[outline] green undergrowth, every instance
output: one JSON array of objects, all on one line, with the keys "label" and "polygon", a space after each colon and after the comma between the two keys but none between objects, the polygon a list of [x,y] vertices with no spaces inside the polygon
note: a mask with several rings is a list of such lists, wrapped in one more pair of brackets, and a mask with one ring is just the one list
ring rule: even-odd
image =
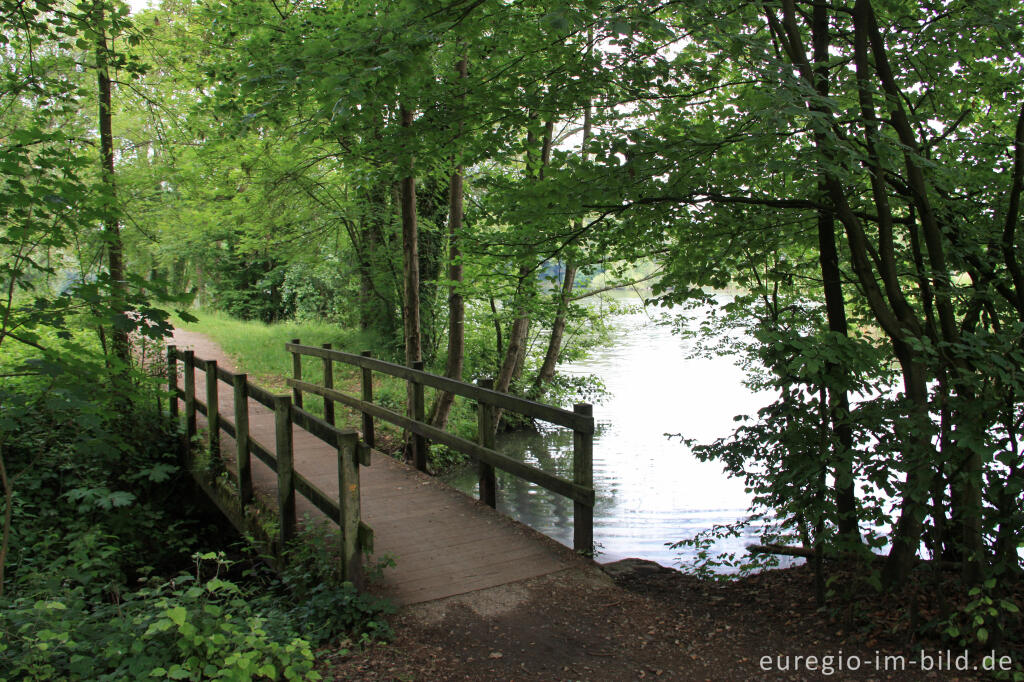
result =
[{"label": "green undergrowth", "polygon": [[303,536],[290,551],[296,560],[278,577],[243,548],[244,542],[198,492],[176,456],[180,433],[158,409],[160,379],[116,367],[84,332],[68,340],[74,352],[39,355],[6,351],[0,358],[0,455],[10,492],[0,499],[0,519],[9,518],[0,604],[0,680],[273,679],[316,679],[316,650],[346,649],[390,635],[384,616],[388,604],[359,593],[336,575],[336,565],[320,538]]}]

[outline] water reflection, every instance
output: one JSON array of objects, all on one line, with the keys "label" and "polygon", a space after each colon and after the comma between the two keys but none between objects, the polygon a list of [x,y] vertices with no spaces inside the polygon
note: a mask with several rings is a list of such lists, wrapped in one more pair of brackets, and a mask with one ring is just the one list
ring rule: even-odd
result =
[{"label": "water reflection", "polygon": [[[596,350],[587,361],[561,367],[563,372],[580,375],[594,374],[603,380],[610,396],[593,410],[598,426],[594,444],[595,536],[602,562],[637,556],[670,566],[677,565],[680,552],[666,548],[666,543],[689,537],[716,524],[731,523],[744,516],[749,499],[741,481],[726,478],[719,464],[699,462],[678,438],[670,439],[665,434],[675,434],[705,442],[731,433],[736,414],[753,414],[768,401],[768,396],[754,394],[742,385],[743,371],[729,358],[687,358],[686,342],[652,319],[662,311],[639,311],[615,316],[616,339],[611,346]],[[498,471],[498,509],[567,545],[572,546],[572,501]],[[518,433],[499,436],[499,451],[571,480],[572,473],[572,432],[551,426],[538,433]],[[448,481],[468,494],[476,495],[476,468],[469,467],[450,476]],[[741,552],[746,544],[757,540],[757,529],[749,529],[744,537],[721,542],[715,549]]]}]

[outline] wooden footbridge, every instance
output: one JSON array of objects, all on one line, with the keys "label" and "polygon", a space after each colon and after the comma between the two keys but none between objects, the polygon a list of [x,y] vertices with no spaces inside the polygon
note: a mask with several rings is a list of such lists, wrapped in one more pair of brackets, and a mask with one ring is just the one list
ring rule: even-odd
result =
[{"label": "wooden footbridge", "polygon": [[[421,363],[408,368],[369,357],[294,342],[281,349],[293,354],[294,376],[288,380],[292,395],[272,395],[236,372],[218,347],[200,335],[178,330],[167,354],[172,417],[184,420],[184,453],[193,453],[201,426],[205,428],[204,448],[222,458],[211,469],[224,471],[220,476],[196,475],[202,486],[239,529],[260,536],[269,550],[277,555],[307,519],[336,528],[342,575],[361,585],[367,554],[393,557],[395,562],[371,588],[401,605],[428,601],[539,576],[576,566],[593,550],[592,415],[591,405],[577,405],[573,412],[493,391],[486,382],[471,384],[424,372]],[[574,429],[574,479],[568,481],[498,453],[494,446],[494,424],[501,409]],[[497,492],[496,467],[574,500],[574,552],[495,511]],[[479,431],[476,443],[430,426],[424,419],[425,385],[476,401]],[[428,439],[469,455],[479,466],[479,502],[425,474]],[[413,467],[374,450],[375,421],[386,421],[410,433]],[[406,380],[411,400],[405,415],[374,402],[374,372]],[[358,398],[334,389],[335,362],[359,367],[362,392]],[[360,431],[336,427],[335,403],[361,413]],[[303,355],[323,361],[318,383],[302,375]],[[305,394],[319,395],[325,401],[322,419],[303,408]]]}]

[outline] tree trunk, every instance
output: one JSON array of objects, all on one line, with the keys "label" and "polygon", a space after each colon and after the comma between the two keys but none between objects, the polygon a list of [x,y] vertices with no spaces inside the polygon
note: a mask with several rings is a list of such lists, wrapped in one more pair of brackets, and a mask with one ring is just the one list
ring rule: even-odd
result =
[{"label": "tree trunk", "polygon": [[[853,469],[853,436],[849,418],[850,407],[847,391],[827,385],[828,414],[834,436],[833,470],[837,528],[840,535],[852,543],[860,541]],[[829,330],[845,338],[848,334],[848,323],[846,315],[835,235],[834,217],[831,210],[819,209],[817,221],[819,260],[823,284],[823,291]],[[829,94],[828,50],[830,37],[827,7],[818,3],[814,8],[812,18],[813,57],[815,65],[815,89],[823,98]],[[826,366],[826,376],[835,376],[841,383],[850,370],[829,362]],[[816,130],[815,135],[816,146],[821,147],[826,144],[823,130]],[[823,175],[818,183],[822,194],[827,193],[826,179]]]},{"label": "tree trunk", "polygon": [[[534,382],[534,387],[539,394],[542,387],[554,378],[557,363],[561,350],[574,281],[578,269],[574,262],[568,260],[563,277],[562,285],[558,294],[557,307],[544,360]],[[590,139],[592,124],[592,110],[589,102],[584,111],[581,146],[581,156],[586,159],[586,147]]]},{"label": "tree trunk", "polygon": [[[400,182],[401,219],[402,225],[404,286],[403,309],[405,360],[407,366],[422,359],[420,327],[420,287],[415,178],[412,166],[413,161],[410,155],[408,173]],[[401,111],[401,123],[404,128],[412,127],[414,113],[402,106]]]},{"label": "tree trunk", "polygon": [[[459,240],[463,225],[464,209],[463,166],[457,165],[452,174],[449,187],[449,210],[448,227],[449,265],[448,269],[449,289],[448,349],[445,376],[458,380],[462,379],[464,363],[464,337],[465,307],[461,289],[463,273]],[[437,428],[445,429],[454,400],[454,393],[440,392],[431,412],[430,422]],[[462,57],[455,68],[461,80],[467,78],[467,61]]]},{"label": "tree trunk", "polygon": [[[112,124],[112,112],[111,81],[109,74],[109,60],[106,30],[104,26],[104,7],[102,3],[95,3],[93,20],[96,34],[95,54],[98,90],[98,114],[101,160],[101,177],[110,203],[104,211],[106,215],[103,222],[103,235],[107,252],[108,272],[111,282],[111,297],[110,306],[114,316],[125,316],[127,304],[127,286],[123,261],[123,243],[121,238],[119,220],[116,214],[116,194]],[[115,357],[127,366],[131,358],[127,330],[115,324],[110,331],[112,351]]]}]

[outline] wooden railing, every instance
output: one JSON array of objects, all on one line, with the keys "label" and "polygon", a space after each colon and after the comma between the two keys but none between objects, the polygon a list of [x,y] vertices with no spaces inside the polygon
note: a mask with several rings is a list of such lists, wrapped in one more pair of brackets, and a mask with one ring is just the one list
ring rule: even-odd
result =
[{"label": "wooden railing", "polygon": [[[496,468],[574,500],[574,550],[589,555],[593,554],[593,510],[595,499],[593,484],[593,445],[594,423],[591,404],[578,404],[570,411],[492,390],[493,381],[483,379],[473,384],[425,372],[420,361],[408,367],[372,358],[368,350],[359,355],[331,349],[329,344],[322,347],[302,345],[298,338],[285,346],[293,355],[293,378],[288,379],[296,405],[301,406],[304,391],[324,398],[325,414],[333,414],[335,401],[362,413],[363,440],[372,447],[374,443],[374,418],[384,420],[411,433],[412,459],[418,469],[426,471],[427,440],[443,444],[474,459],[479,466],[479,498],[491,507],[496,507]],[[495,425],[499,410],[505,410],[572,429],[574,433],[573,479],[567,480],[502,454],[495,449]],[[424,391],[426,386],[474,400],[478,406],[478,437],[476,443],[432,426],[425,421]],[[378,372],[407,381],[411,400],[408,417],[373,403],[372,372]],[[333,362],[340,362],[361,368],[361,398],[355,398],[333,388]],[[302,379],[302,356],[318,357],[323,360],[323,386]]]},{"label": "wooden railing", "polygon": [[[282,550],[295,537],[297,526],[295,496],[296,490],[339,526],[342,577],[358,584],[362,578],[362,550],[372,551],[372,530],[361,521],[360,506],[359,465],[370,465],[370,447],[360,442],[356,430],[336,428],[332,411],[326,411],[324,420],[302,409],[301,397],[293,402],[291,395],[274,395],[250,383],[245,373],[233,373],[217,366],[216,361],[197,358],[191,350],[181,351],[170,345],[167,350],[169,392],[183,401],[185,413],[184,452],[188,453],[197,434],[197,413],[205,414],[207,421],[206,445],[213,458],[221,454],[220,432],[224,431],[236,441],[235,460],[239,510],[254,501],[251,455],[255,455],[276,474],[278,511],[280,520],[279,545]],[[331,498],[293,467],[293,423],[337,449],[339,480],[338,500]],[[252,438],[249,428],[249,399],[261,404],[274,413],[275,441],[273,448]],[[233,391],[233,421],[220,414],[218,395],[219,381],[227,384]],[[206,373],[205,402],[196,397],[196,369]],[[183,389],[177,388],[178,360],[183,363]],[[179,418],[178,400],[172,398],[170,406],[171,417]]]}]

